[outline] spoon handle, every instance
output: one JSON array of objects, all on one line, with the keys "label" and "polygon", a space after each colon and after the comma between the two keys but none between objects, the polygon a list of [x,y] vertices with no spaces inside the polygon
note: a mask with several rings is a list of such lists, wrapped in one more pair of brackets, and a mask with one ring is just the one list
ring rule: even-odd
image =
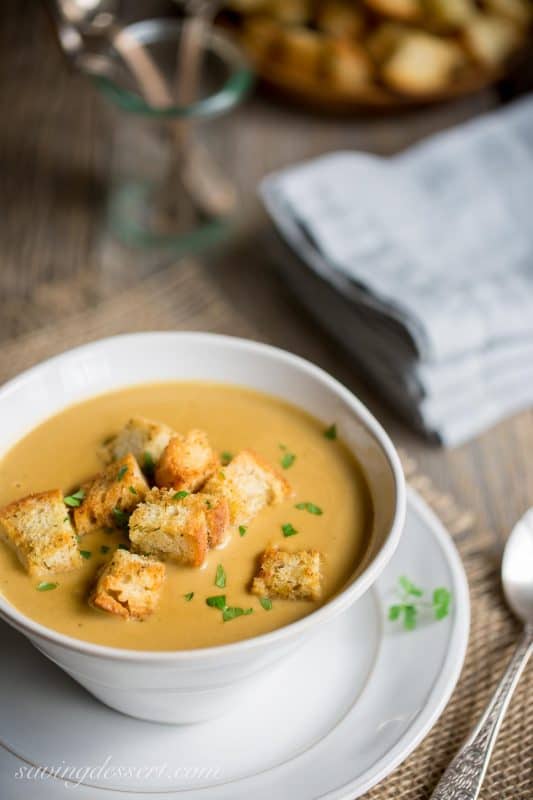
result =
[{"label": "spoon handle", "polygon": [[507,669],[481,719],[445,772],[432,795],[430,800],[477,800],[494,745],[505,713],[515,688],[533,649],[533,627],[527,627],[514,653]]}]

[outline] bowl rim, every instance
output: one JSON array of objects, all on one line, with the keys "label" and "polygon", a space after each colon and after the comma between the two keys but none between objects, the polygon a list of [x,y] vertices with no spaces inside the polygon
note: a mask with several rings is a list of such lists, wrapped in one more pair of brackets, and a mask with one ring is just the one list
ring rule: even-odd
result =
[{"label": "bowl rim", "polygon": [[349,606],[373,584],[394,553],[403,529],[406,510],[406,491],[404,475],[399,457],[387,433],[370,411],[350,390],[324,370],[302,357],[268,344],[222,334],[191,331],[169,331],[122,334],[95,340],[53,356],[22,372],[0,387],[0,405],[5,397],[68,358],[80,356],[99,348],[105,348],[118,342],[135,347],[141,338],[160,346],[171,341],[187,339],[207,343],[221,343],[233,348],[235,355],[243,351],[265,355],[303,372],[329,389],[342,399],[375,440],[385,455],[392,473],[395,491],[395,503],[393,517],[388,534],[378,553],[355,580],[319,608],[302,618],[269,632],[228,644],[185,650],[163,650],[157,651],[129,649],[96,644],[63,634],[32,619],[21,612],[0,594],[0,617],[31,639],[36,637],[53,645],[93,657],[127,662],[183,664],[230,656],[264,647],[299,634],[332,618]]}]

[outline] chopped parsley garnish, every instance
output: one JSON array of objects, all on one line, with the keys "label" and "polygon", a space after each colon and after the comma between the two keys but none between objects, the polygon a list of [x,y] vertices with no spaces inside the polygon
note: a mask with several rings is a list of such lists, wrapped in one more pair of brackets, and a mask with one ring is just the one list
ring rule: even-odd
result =
[{"label": "chopped parsley garnish", "polygon": [[431,602],[423,600],[424,591],[402,575],[398,581],[400,597],[400,602],[390,606],[388,610],[388,617],[390,621],[402,621],[405,630],[412,630],[416,627],[418,618],[420,612],[430,611],[436,620],[444,619],[448,614],[452,597],[450,591],[442,586],[433,591]]},{"label": "chopped parsley garnish", "polygon": [[184,595],[184,599],[188,602],[192,600],[194,596],[194,592],[189,592]]},{"label": "chopped parsley garnish", "polygon": [[216,571],[215,584],[218,588],[225,588],[226,584],[226,574],[224,569],[222,565],[218,563]]},{"label": "chopped parsley garnish", "polygon": [[327,428],[324,432],[324,437],[330,440],[336,440],[337,436],[337,429],[336,424],[332,424],[331,426]]},{"label": "chopped parsley garnish", "polygon": [[122,479],[128,471],[128,467],[125,465],[123,465],[118,472],[117,477],[117,481],[121,481]]},{"label": "chopped parsley garnish", "polygon": [[128,545],[124,544],[125,543],[120,543],[116,549],[129,551],[129,549]]},{"label": "chopped parsley garnish", "polygon": [[210,509],[212,508],[212,504],[210,500],[208,498],[206,501],[205,499],[205,504],[208,509]]},{"label": "chopped parsley garnish", "polygon": [[100,553],[105,554],[109,552],[110,548],[110,547],[106,545],[102,545],[100,548]]},{"label": "chopped parsley garnish", "polygon": [[136,489],[132,486],[130,484],[129,488],[129,492],[134,495],[137,495],[138,493]]},{"label": "chopped parsley garnish", "polygon": [[282,456],[280,462],[283,469],[289,469],[294,463],[296,459],[296,455],[292,453],[287,451]]},{"label": "chopped parsley garnish", "polygon": [[216,608],[220,610],[224,610],[226,606],[226,595],[217,595],[215,596],[211,596],[206,599],[206,604],[211,607]]},{"label": "chopped parsley garnish", "polygon": [[246,534],[247,530],[247,526],[241,525],[238,528],[240,536],[242,537]]},{"label": "chopped parsley garnish", "polygon": [[58,583],[48,582],[41,582],[37,585],[36,589],[41,592],[53,590],[57,588],[59,584]]},{"label": "chopped parsley garnish", "polygon": [[229,621],[241,616],[246,615],[253,613],[253,608],[244,609],[239,607],[226,607],[223,611],[222,617],[224,622]]},{"label": "chopped parsley garnish", "polygon": [[122,528],[127,528],[129,521],[129,515],[121,509],[117,507],[114,507],[112,512],[116,523],[117,527]]},{"label": "chopped parsley garnish", "polygon": [[69,521],[69,517],[68,514],[64,517],[63,521],[64,523]]},{"label": "chopped parsley garnish", "polygon": [[85,492],[83,489],[79,489],[79,490],[71,495],[64,497],[64,501],[67,506],[75,508],[80,506],[85,496]]},{"label": "chopped parsley garnish", "polygon": [[143,469],[147,475],[152,476],[155,469],[155,465],[154,460],[150,452],[145,451],[143,455]]},{"label": "chopped parsley garnish", "polygon": [[261,597],[260,599],[260,603],[263,608],[264,609],[268,611],[272,609],[272,601],[267,597]]},{"label": "chopped parsley garnish", "polygon": [[281,526],[281,527],[284,537],[289,537],[297,534],[298,532],[293,526],[291,523],[286,523]]},{"label": "chopped parsley garnish", "polygon": [[92,554],[92,552],[87,550],[79,550],[80,554],[83,558],[87,560],[87,559],[91,558]]},{"label": "chopped parsley garnish", "polygon": [[179,491],[174,494],[172,499],[176,500],[180,500],[185,498],[186,497],[190,494],[188,491],[182,490],[180,491]]},{"label": "chopped parsley garnish", "polygon": [[233,455],[231,452],[227,451],[223,451],[221,454],[221,462],[223,466],[227,466],[232,460],[233,459]]},{"label": "chopped parsley garnish", "polygon": [[299,510],[304,510],[311,514],[316,515],[322,515],[323,511],[320,507],[311,502],[301,502],[297,504],[296,503],[295,508]]}]

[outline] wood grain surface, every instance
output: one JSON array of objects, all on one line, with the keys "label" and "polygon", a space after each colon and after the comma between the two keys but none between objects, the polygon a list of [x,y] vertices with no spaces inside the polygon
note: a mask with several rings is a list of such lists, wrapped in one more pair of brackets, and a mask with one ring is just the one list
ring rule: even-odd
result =
[{"label": "wood grain surface", "polygon": [[[0,343],[37,325],[53,322],[54,303],[47,304],[45,294],[81,275],[85,289],[72,299],[73,309],[83,309],[173,262],[172,254],[129,251],[114,241],[106,227],[105,206],[113,157],[114,117],[89,80],[70,71],[58,50],[41,5],[30,0],[4,0],[0,13]],[[272,170],[336,149],[356,148],[382,154],[394,153],[434,131],[447,128],[495,105],[496,94],[487,92],[456,103],[396,116],[361,117],[349,120],[314,117],[255,96],[225,122],[227,169],[234,177],[243,196],[243,212],[229,241],[198,257],[236,311],[250,320],[262,337],[316,361],[357,392],[390,431],[396,443],[418,458],[420,468],[431,476],[436,486],[454,495],[460,504],[475,511],[478,527],[491,533],[496,547],[501,545],[513,523],[533,501],[533,414],[529,410],[506,421],[464,446],[448,452],[428,443],[407,429],[374,393],[341,350],[299,306],[276,275],[263,242],[270,225],[254,193],[259,179]],[[25,312],[38,296],[38,314]]]}]

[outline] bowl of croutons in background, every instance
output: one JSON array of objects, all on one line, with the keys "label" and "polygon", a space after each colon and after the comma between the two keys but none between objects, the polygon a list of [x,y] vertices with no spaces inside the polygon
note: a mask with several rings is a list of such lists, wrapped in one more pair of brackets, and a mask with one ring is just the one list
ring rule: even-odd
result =
[{"label": "bowl of croutons in background", "polygon": [[220,17],[220,22],[233,31],[264,83],[289,99],[318,110],[349,111],[364,107],[386,109],[441,101],[474,92],[499,80],[531,40],[532,0],[228,0]]},{"label": "bowl of croutons in background", "polygon": [[[346,585],[316,610],[294,622],[261,635],[220,645],[187,650],[137,650],[101,645],[62,634],[18,611],[0,592],[0,617],[25,635],[42,652],[103,703],[125,714],[158,722],[189,723],[214,717],[254,695],[262,672],[284,658],[360,598],[371,587],[393,555],[403,529],[405,510],[405,484],[399,459],[388,436],[364,405],[346,388],[322,370],[303,359],[267,345],[214,334],[172,333],[129,334],[97,341],[59,355],[27,371],[0,389],[0,412],[3,422],[0,434],[0,454],[5,452],[20,438],[49,417],[86,399],[126,387],[174,380],[219,382],[267,393],[287,401],[326,424],[335,420],[343,445],[357,457],[368,483],[373,509],[367,546],[362,560]],[[35,603],[43,596],[35,593]],[[128,626],[145,623],[125,622]]]}]

